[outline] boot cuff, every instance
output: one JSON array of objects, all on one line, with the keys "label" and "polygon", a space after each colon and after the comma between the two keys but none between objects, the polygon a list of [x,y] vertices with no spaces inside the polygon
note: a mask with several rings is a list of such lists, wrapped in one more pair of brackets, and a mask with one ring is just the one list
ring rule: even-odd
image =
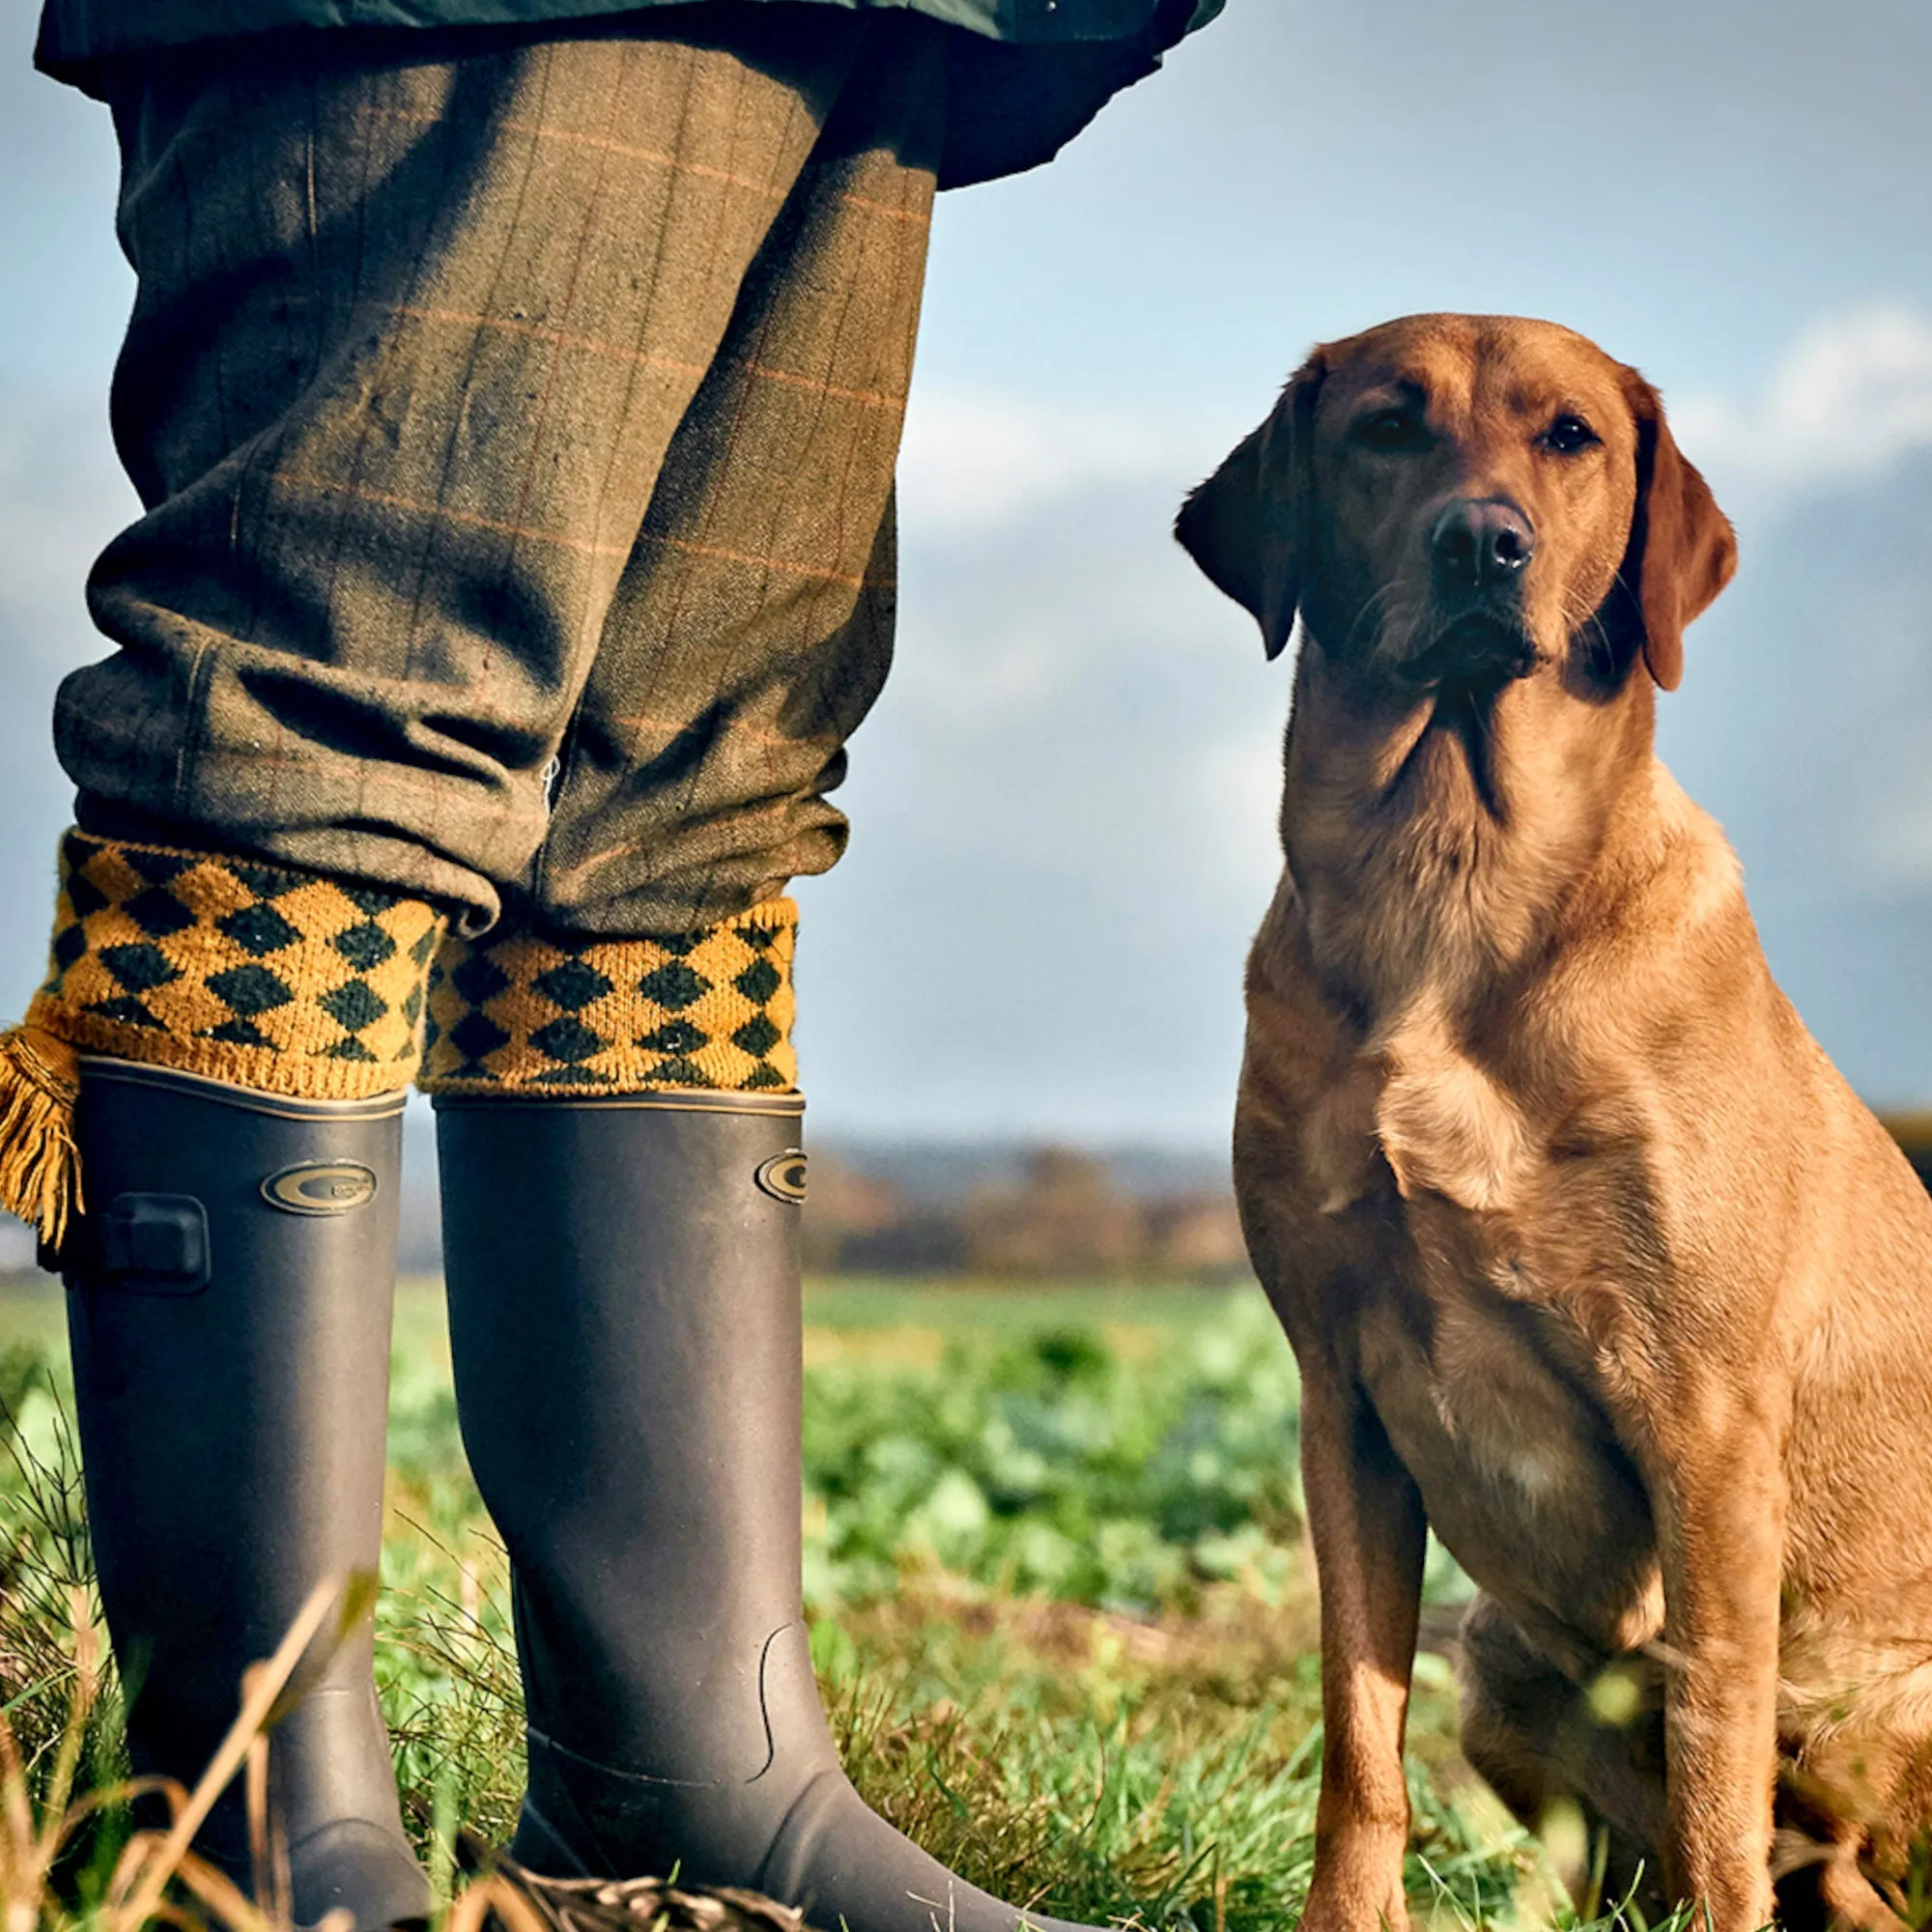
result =
[{"label": "boot cuff", "polygon": [[684,1089],[791,1092],[796,1080],[791,973],[797,911],[791,899],[779,897],[693,934],[609,942],[500,928],[477,942],[445,939],[431,973],[429,1039],[420,1085],[434,1094],[554,1095],[564,1097]]}]

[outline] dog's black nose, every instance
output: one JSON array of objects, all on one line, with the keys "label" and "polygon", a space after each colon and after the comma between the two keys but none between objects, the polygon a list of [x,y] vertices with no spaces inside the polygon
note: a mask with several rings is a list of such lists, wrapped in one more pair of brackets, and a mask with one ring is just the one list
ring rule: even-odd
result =
[{"label": "dog's black nose", "polygon": [[1437,581],[1457,587],[1471,588],[1505,581],[1518,575],[1534,555],[1535,538],[1526,516],[1504,498],[1461,499],[1449,505],[1437,519],[1429,538]]}]

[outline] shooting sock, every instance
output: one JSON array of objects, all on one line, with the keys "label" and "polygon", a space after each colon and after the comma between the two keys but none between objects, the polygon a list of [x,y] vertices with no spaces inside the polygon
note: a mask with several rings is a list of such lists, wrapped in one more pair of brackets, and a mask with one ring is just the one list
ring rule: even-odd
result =
[{"label": "shooting sock", "polygon": [[98,1054],[205,1076],[262,1093],[315,1099],[358,1099],[407,1087],[420,1059],[427,975],[446,923],[442,914],[424,900],[263,862],[106,839],[71,830],[61,841],[59,888],[49,972],[22,1024],[0,1037],[0,1204],[37,1227],[43,1241],[57,1248],[83,1189],[71,1128],[80,1053]]},{"label": "shooting sock", "polygon": [[666,938],[611,941],[541,936],[509,926],[474,942],[447,938],[431,970],[429,1037],[420,1085],[433,1094],[556,1095],[562,1098],[687,1088],[735,1092],[793,1090],[797,1064],[789,1037],[794,1011],[791,967],[797,912],[790,898],[775,898],[695,933]]}]

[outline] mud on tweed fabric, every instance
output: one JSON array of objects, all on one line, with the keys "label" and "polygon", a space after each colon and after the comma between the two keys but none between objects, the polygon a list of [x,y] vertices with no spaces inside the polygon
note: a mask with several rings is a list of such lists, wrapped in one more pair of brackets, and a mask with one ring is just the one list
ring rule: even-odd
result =
[{"label": "mud on tweed fabric", "polygon": [[120,651],[66,681],[56,743],[92,831],[255,855],[450,905],[472,937],[507,909],[513,926],[580,938],[674,937],[727,920],[838,858],[846,822],[826,798],[891,659],[892,481],[916,328],[944,94],[943,26],[909,14],[755,6],[660,10],[558,31],[332,32],[286,48],[270,36],[143,62],[115,82],[125,163],[120,230],[140,282],[113,397],[118,438],[148,512],[102,555],[89,587],[94,617]]},{"label": "mud on tweed fabric", "polygon": [[699,932],[642,941],[552,941],[515,930],[471,944],[449,940],[432,969],[428,1041],[420,1084],[434,1093],[582,1094],[683,1088],[790,1091],[797,1070],[789,1035],[794,1011],[790,970],[796,917],[794,902],[781,897]]},{"label": "mud on tweed fabric", "polygon": [[57,1245],[76,1186],[69,1115],[77,1090],[76,1055],[85,1051],[212,1077],[263,1092],[313,1098],[356,1098],[406,1087],[419,1062],[429,970],[445,928],[444,916],[425,902],[394,893],[252,861],[91,838],[75,831],[61,842],[59,890],[48,974],[21,1027],[0,1040],[0,1197]]}]

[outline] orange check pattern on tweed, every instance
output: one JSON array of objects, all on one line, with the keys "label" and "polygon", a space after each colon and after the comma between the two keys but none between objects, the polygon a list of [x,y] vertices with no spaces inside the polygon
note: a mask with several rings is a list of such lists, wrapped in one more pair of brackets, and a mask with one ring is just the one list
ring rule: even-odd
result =
[{"label": "orange check pattern on tweed", "polygon": [[473,943],[447,939],[431,971],[429,1040],[420,1084],[432,1093],[634,1093],[684,1087],[727,1091],[792,1090],[797,1074],[790,1034],[795,1009],[791,973],[797,913],[794,901],[780,897],[697,932],[671,938],[618,941],[562,940],[511,929]]},{"label": "orange check pattern on tweed", "polygon": [[61,876],[49,972],[26,1018],[75,1048],[216,1078],[262,1092],[319,1098],[361,1097],[406,1087],[419,1063],[429,965],[444,931],[444,917],[421,899],[253,861],[96,838],[72,830],[61,842]]},{"label": "orange check pattern on tweed", "polygon": [[66,681],[55,729],[62,763],[89,799],[183,825],[217,850],[260,846],[319,873],[365,878],[455,908],[472,933],[529,903],[528,929],[615,940],[708,928],[791,877],[825,871],[846,842],[831,792],[891,660],[894,547],[888,505],[911,366],[953,35],[886,10],[799,28],[784,6],[706,7],[695,44],[669,14],[605,31],[520,33],[296,62],[258,34],[209,46],[179,82],[133,71],[115,81],[128,138],[119,219],[142,264],[116,427],[151,503],[97,578],[93,616],[121,652]]}]

